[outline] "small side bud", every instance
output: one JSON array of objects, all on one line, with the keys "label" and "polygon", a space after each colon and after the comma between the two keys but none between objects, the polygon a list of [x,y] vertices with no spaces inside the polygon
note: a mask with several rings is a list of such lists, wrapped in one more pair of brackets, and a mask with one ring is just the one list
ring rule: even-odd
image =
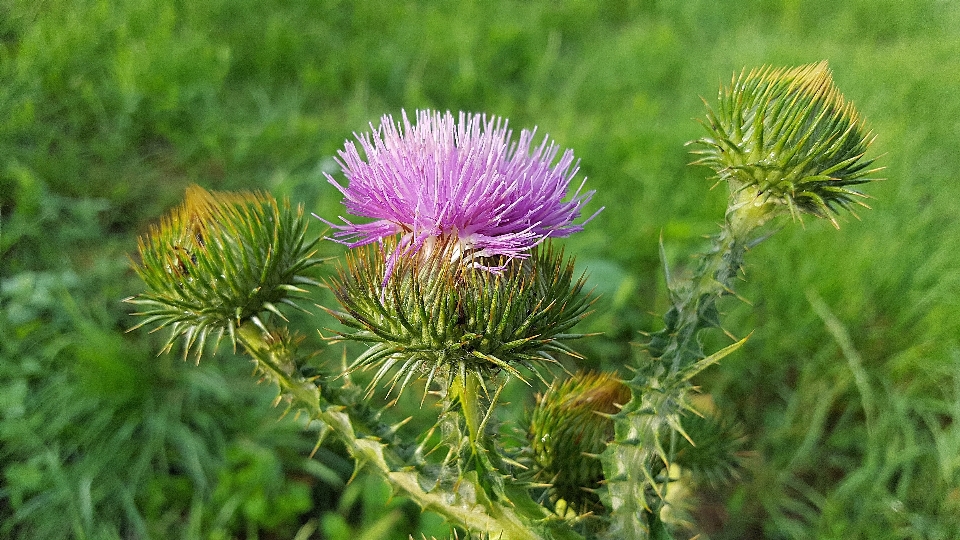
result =
[{"label": "small side bud", "polygon": [[689,438],[680,438],[674,463],[691,474],[696,482],[706,482],[713,486],[721,485],[739,477],[742,466],[745,437],[740,425],[727,423],[717,413],[709,413],[705,415],[689,415],[682,421],[683,427]]},{"label": "small side bud", "polygon": [[594,511],[600,507],[600,500],[595,492],[601,485],[603,478],[602,464],[597,456],[603,452],[614,434],[614,422],[610,416],[618,412],[621,405],[630,400],[630,389],[610,373],[577,373],[568,380],[552,385],[545,394],[538,395],[535,409],[530,417],[528,436],[536,480],[550,484],[551,500],[558,505],[561,501],[580,512]]}]

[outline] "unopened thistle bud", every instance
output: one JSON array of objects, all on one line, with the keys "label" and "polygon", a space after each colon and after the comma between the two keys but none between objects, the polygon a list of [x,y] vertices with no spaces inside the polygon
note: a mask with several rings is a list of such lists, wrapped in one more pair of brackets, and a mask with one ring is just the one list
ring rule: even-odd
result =
[{"label": "unopened thistle bud", "polygon": [[786,69],[761,68],[736,76],[730,87],[721,88],[717,110],[708,112],[707,129],[710,135],[695,142],[707,148],[694,152],[703,156],[697,163],[711,166],[741,202],[767,206],[772,211],[775,206],[785,206],[795,218],[802,212],[829,219],[836,225],[832,215],[841,208],[849,210],[852,204],[864,205],[859,199],[865,196],[852,187],[872,180],[869,176],[880,169],[870,169],[873,159],[864,159],[865,152],[873,138],[851,103],[847,102],[835,86],[827,62]]},{"label": "unopened thistle bud", "polygon": [[595,510],[599,505],[599,499],[595,491],[603,479],[602,463],[597,456],[603,452],[614,433],[614,423],[610,416],[618,412],[620,407],[630,399],[630,389],[610,373],[578,373],[566,381],[552,385],[544,395],[538,395],[536,406],[530,418],[528,437],[533,459],[533,468],[537,480],[550,484],[551,498],[554,502],[563,500],[570,507],[582,512]]},{"label": "unopened thistle bud", "polygon": [[[544,245],[536,249],[529,258],[508,260],[503,258],[474,260],[475,264],[465,264],[456,242],[452,241],[421,250],[416,256],[398,258],[387,282],[383,283],[387,262],[381,251],[371,246],[355,250],[348,254],[346,264],[331,286],[343,310],[329,312],[351,329],[339,333],[338,339],[367,343],[370,347],[354,361],[351,368],[376,368],[371,388],[393,371],[391,390],[399,386],[400,392],[415,376],[425,376],[428,389],[432,381],[440,382],[445,389],[453,379],[467,380],[467,375],[475,374],[485,381],[502,371],[522,379],[520,367],[537,372],[538,363],[555,361],[553,353],[575,354],[563,341],[581,336],[567,332],[585,315],[590,300],[582,293],[583,279],[574,279],[574,266],[561,252]],[[485,270],[488,264],[502,265],[502,271],[495,273]],[[397,249],[393,242],[387,242],[383,249]]]},{"label": "unopened thistle bud", "polygon": [[683,469],[691,473],[695,481],[705,481],[713,487],[738,477],[742,464],[744,441],[742,426],[724,421],[716,412],[702,415],[692,414],[687,416],[682,420],[683,427],[689,438],[680,438],[674,462]]},{"label": "unopened thistle bud", "polygon": [[266,311],[283,318],[278,306],[286,304],[296,307],[296,300],[305,290],[301,287],[317,283],[305,273],[321,261],[313,257],[317,240],[307,239],[307,227],[302,208],[293,209],[286,203],[280,204],[266,193],[219,193],[192,186],[187,189],[184,203],[172,211],[139,240],[140,264],[134,267],[149,288],[148,292],[126,300],[142,310],[135,314],[146,318],[134,328],[152,324],[156,330],[167,328],[171,333],[163,350],[169,350],[177,339],[183,338],[185,356],[195,349],[198,361],[208,337],[214,335],[218,343],[226,333],[235,344],[239,326],[249,321],[267,332],[260,317]]}]

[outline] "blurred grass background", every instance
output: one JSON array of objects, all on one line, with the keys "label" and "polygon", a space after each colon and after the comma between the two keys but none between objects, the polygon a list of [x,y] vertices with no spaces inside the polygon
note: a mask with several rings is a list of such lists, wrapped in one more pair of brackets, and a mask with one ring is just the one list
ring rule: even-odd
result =
[{"label": "blurred grass background", "polygon": [[[752,305],[726,303],[726,329],[739,336],[754,332],[746,347],[699,380],[720,411],[741,425],[750,451],[741,480],[726,486],[701,486],[687,504],[695,529],[713,538],[960,538],[960,190],[955,177],[960,168],[960,3],[946,0],[750,1],[385,2],[246,0],[0,0],[0,538],[400,538],[450,534],[446,525],[363,477],[346,484],[353,467],[333,445],[309,459],[315,431],[271,406],[274,390],[251,381],[248,365],[224,351],[196,367],[175,357],[156,357],[159,336],[123,331],[134,323],[121,299],[142,290],[130,269],[138,234],[178,201],[190,182],[214,189],[262,188],[330,218],[341,214],[338,194],[322,176],[342,142],[384,114],[424,107],[485,112],[508,117],[515,129],[535,127],[576,152],[602,214],[584,232],[564,242],[602,295],[587,328],[606,332],[579,345],[594,365],[612,370],[636,352],[637,332],[656,328],[666,300],[656,245],[661,234],[672,264],[682,267],[720,220],[726,194],[689,163],[685,142],[702,136],[703,97],[711,103],[719,85],[744,68],[829,61],[837,83],[879,136],[873,148],[888,180],[868,187],[873,209],[835,229],[822,222],[793,223],[751,253],[741,293]],[[327,320],[300,320],[313,344]]]}]

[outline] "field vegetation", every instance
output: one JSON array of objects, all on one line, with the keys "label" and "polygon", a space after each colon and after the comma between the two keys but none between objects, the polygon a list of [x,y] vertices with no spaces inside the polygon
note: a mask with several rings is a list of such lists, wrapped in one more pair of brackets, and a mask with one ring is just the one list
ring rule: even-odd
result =
[{"label": "field vegetation", "polygon": [[[581,330],[604,333],[576,344],[589,366],[616,371],[643,331],[659,330],[667,298],[658,246],[661,237],[669,263],[680,271],[717,228],[727,196],[691,158],[686,142],[703,136],[704,99],[712,103],[719,86],[746,67],[799,65],[828,60],[837,84],[877,135],[871,150],[886,179],[868,186],[870,209],[840,220],[839,231],[823,220],[789,225],[748,254],[742,302],[724,302],[725,329],[739,338],[753,333],[743,348],[698,378],[704,397],[744,435],[743,470],[732,483],[698,486],[678,498],[677,510],[704,539],[948,539],[960,537],[960,219],[960,3],[941,0],[751,1],[660,0],[428,2],[281,0],[0,0],[0,537],[21,539],[282,538],[368,539],[451,536],[450,527],[354,469],[343,448],[327,443],[310,459],[319,429],[271,405],[277,391],[250,378],[250,366],[224,348],[196,366],[173,355],[156,356],[165,336],[125,331],[136,323],[123,299],[144,289],[131,268],[139,237],[195,183],[214,190],[263,189],[331,220],[343,213],[340,195],[322,173],[339,174],[333,158],[344,142],[384,115],[419,109],[484,112],[508,118],[515,130],[536,127],[576,153],[600,214],[583,232],[561,241],[600,297]],[[339,362],[344,349],[323,343],[334,321],[317,312],[294,320],[327,362]],[[343,253],[338,243],[321,242],[324,257]],[[730,343],[720,332],[710,337],[713,350]],[[518,388],[510,398],[521,405],[531,397]],[[407,428],[414,434],[426,426],[417,418]]]}]

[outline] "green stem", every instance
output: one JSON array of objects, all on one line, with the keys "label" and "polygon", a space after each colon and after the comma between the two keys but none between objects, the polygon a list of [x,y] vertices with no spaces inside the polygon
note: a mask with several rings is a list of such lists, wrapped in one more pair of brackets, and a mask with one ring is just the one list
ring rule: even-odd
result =
[{"label": "green stem", "polygon": [[465,382],[460,375],[455,377],[451,385],[449,400],[459,399],[460,407],[466,424],[471,445],[475,452],[479,448],[483,448],[482,434],[480,428],[482,420],[479,403],[479,394],[480,384],[477,373],[467,371]]}]

